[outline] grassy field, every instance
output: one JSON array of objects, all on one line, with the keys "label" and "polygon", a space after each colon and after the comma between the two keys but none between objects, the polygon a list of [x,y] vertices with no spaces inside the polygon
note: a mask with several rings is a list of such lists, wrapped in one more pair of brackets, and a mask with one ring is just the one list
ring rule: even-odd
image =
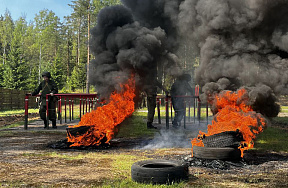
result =
[{"label": "grassy field", "polygon": [[[273,183],[280,181],[284,179],[283,170],[271,173],[261,172],[256,173],[252,172],[247,173],[241,172],[240,174],[227,172],[207,170],[208,169],[193,169],[190,173],[189,181],[167,185],[140,184],[131,180],[131,166],[136,161],[154,158],[161,158],[168,155],[180,155],[176,153],[184,152],[189,153],[191,149],[179,148],[165,148],[154,150],[125,150],[121,149],[114,151],[77,151],[53,150],[45,148],[41,150],[32,150],[16,151],[14,154],[4,155],[5,151],[1,153],[0,166],[0,187],[82,187],[127,188],[131,187],[150,188],[160,188],[165,187],[172,188],[195,187],[270,187],[275,187]],[[253,150],[266,153],[276,153],[288,155],[288,121],[287,117],[278,117],[273,119],[272,126],[268,126],[257,138],[255,142],[255,146]],[[118,128],[117,138],[132,138],[153,137],[157,130],[147,130],[145,121],[147,113],[145,108],[140,111],[134,112],[133,116],[125,120]],[[36,143],[38,136],[47,137],[48,140],[59,139],[62,135],[65,139],[65,132],[50,131],[16,132],[12,130],[6,130],[1,128],[0,139],[10,138],[14,148],[18,144],[22,147],[23,143],[22,137],[31,139]],[[2,114],[12,114],[23,113],[20,111],[15,111],[11,112],[2,112]],[[12,127],[22,126],[19,124],[13,124]],[[164,113],[160,114],[164,119]],[[162,112],[166,108],[161,108]],[[21,140],[17,143],[17,139]]]}]

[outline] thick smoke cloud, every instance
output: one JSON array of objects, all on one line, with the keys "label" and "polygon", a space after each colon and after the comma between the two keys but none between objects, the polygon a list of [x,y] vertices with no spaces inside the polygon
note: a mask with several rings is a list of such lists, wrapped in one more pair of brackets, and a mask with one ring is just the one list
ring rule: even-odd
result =
[{"label": "thick smoke cloud", "polygon": [[[138,85],[141,85],[141,81],[154,76],[159,62],[163,62],[169,65],[167,72],[173,73],[173,66],[178,68],[176,55],[179,45],[184,41],[194,47],[195,52],[199,52],[201,63],[194,76],[196,83],[200,84],[204,93],[201,98],[205,100],[213,93],[217,93],[223,90],[236,90],[242,87],[246,87],[251,97],[249,103],[256,110],[267,116],[277,116],[280,107],[276,104],[276,96],[282,94],[288,94],[288,0],[275,0],[271,1],[265,0],[195,0],[122,0],[124,6],[109,7],[100,12],[97,25],[92,31],[91,50],[96,59],[91,63],[95,69],[92,76],[95,84],[100,93],[106,94],[118,88],[119,83],[126,81],[131,71],[136,73]],[[178,74],[180,70],[175,70],[174,74]]]},{"label": "thick smoke cloud", "polygon": [[173,65],[175,65],[177,58],[165,48],[166,34],[164,30],[159,27],[148,28],[143,26],[138,22],[134,20],[130,10],[123,6],[114,6],[103,9],[99,14],[97,26],[90,31],[92,36],[90,41],[91,51],[96,58],[90,62],[91,68],[90,80],[92,84],[95,85],[98,91],[103,97],[107,97],[114,91],[120,89],[120,84],[126,82],[133,72],[136,77],[136,84],[140,89],[142,85],[150,82],[157,77],[157,67],[160,62],[167,67],[167,71],[169,71],[169,67],[174,69]]},{"label": "thick smoke cloud", "polygon": [[203,90],[204,94],[201,99],[207,100],[207,97],[222,90],[236,90],[241,87],[245,86],[249,92],[250,99],[249,103],[253,106],[254,110],[258,111],[267,116],[276,116],[279,111],[279,106],[275,103],[277,99],[275,95],[284,94],[288,94],[288,48],[287,50],[288,43],[287,39],[288,31],[288,17],[286,16],[288,12],[288,1],[282,0],[269,1],[263,0],[246,0],[242,1],[230,0],[186,0],[181,3],[178,23],[180,34],[187,36],[193,41],[197,41],[200,52],[201,62],[195,76],[196,82],[203,86]]}]

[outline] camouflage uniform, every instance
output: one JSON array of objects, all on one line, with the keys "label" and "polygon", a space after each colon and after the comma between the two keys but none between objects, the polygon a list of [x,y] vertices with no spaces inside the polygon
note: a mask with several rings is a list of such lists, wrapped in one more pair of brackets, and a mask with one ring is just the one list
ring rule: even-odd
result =
[{"label": "camouflage uniform", "polygon": [[171,87],[171,91],[170,91],[172,103],[173,108],[175,112],[175,116],[173,122],[172,122],[174,127],[178,127],[180,124],[185,114],[185,109],[184,98],[182,97],[176,97],[179,96],[184,96],[188,93],[193,93],[193,89],[191,87],[188,82],[191,80],[191,76],[187,74],[185,74],[178,77]]},{"label": "camouflage uniform", "polygon": [[150,83],[152,85],[148,85],[144,86],[144,92],[146,93],[147,99],[147,106],[148,110],[147,121],[147,128],[157,128],[152,125],[154,118],[155,110],[156,106],[157,88],[158,87],[163,90],[165,91],[165,90],[161,84],[156,79],[155,81]]},{"label": "camouflage uniform", "polygon": [[[49,128],[47,127],[46,108],[46,94],[50,94],[51,93],[56,94],[58,93],[58,89],[57,86],[54,81],[49,78],[51,78],[51,74],[48,72],[44,72],[42,75],[42,77],[46,76],[50,79],[47,81],[43,80],[32,94],[32,96],[37,95],[42,89],[42,92],[40,98],[41,103],[39,111],[40,116],[43,121],[44,119],[44,122],[45,128]],[[48,101],[49,119],[50,120],[52,121],[52,127],[55,128],[56,128],[56,105],[57,97],[55,96],[49,96]]]}]

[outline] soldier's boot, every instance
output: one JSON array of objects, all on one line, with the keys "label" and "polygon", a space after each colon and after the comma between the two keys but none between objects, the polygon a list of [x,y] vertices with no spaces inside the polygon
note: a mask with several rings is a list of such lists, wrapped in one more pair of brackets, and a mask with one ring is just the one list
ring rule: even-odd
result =
[{"label": "soldier's boot", "polygon": [[157,129],[157,127],[153,126],[152,122],[147,122],[147,128],[150,129]]},{"label": "soldier's boot", "polygon": [[173,119],[172,124],[174,128],[179,128],[180,127],[179,123],[175,120],[174,121]]},{"label": "soldier's boot", "polygon": [[56,122],[56,120],[52,120],[52,127],[53,129],[57,129]]},{"label": "soldier's boot", "polygon": [[49,129],[47,122],[47,120],[44,120],[44,129]]}]

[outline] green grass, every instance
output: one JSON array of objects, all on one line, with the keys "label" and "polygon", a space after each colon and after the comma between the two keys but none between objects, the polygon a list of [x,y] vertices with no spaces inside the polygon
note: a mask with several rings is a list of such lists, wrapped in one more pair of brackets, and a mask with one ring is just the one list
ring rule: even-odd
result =
[{"label": "green grass", "polygon": [[[113,187],[122,188],[138,187],[143,188],[160,188],[164,187],[173,188],[177,188],[188,187],[188,182],[175,183],[171,185],[161,185],[143,184],[135,182],[131,179],[131,165],[137,161],[148,159],[144,156],[138,156],[124,153],[122,154],[113,154],[113,158],[109,153],[90,152],[78,154],[80,153],[66,154],[67,153],[50,152],[46,152],[44,153],[27,153],[21,154],[22,158],[36,158],[40,159],[51,158],[55,159],[57,161],[72,161],[76,164],[82,161],[111,161],[111,163],[106,163],[106,167],[110,169],[110,175],[106,178],[95,185],[91,185],[88,187],[92,187],[115,188]],[[15,181],[13,185],[17,185]]]},{"label": "green grass", "polygon": [[[0,116],[4,116],[17,115],[24,115],[25,111],[24,109],[19,109],[17,110],[12,110],[0,111]],[[38,113],[39,111],[39,109],[29,109],[29,111],[27,112],[32,113]]]},{"label": "green grass", "polygon": [[118,132],[116,135],[116,137],[120,138],[121,137],[127,138],[136,137],[152,137],[154,134],[156,130],[154,129],[147,129],[146,121],[145,120],[147,116],[147,113],[143,112],[134,112],[132,116],[123,121],[118,127],[117,125]]},{"label": "green grass", "polygon": [[286,113],[288,113],[288,106],[281,106],[281,112]]},{"label": "green grass", "polygon": [[[160,114],[161,118],[165,118],[166,116],[166,110],[165,106],[160,106]],[[206,107],[201,107],[201,119],[205,119],[206,117]],[[138,110],[138,113],[140,113],[144,116],[145,116],[146,118],[147,114],[148,109],[147,108],[143,108]],[[194,110],[192,106],[190,109],[190,113],[191,119],[194,115]],[[155,111],[155,118],[158,118],[158,110],[156,106]],[[188,119],[189,112],[189,109],[187,106],[186,111],[186,115]],[[209,108],[208,110],[208,116],[212,116],[212,114]],[[195,110],[195,114],[196,118],[198,116],[198,112],[196,111],[199,109],[197,109]],[[169,118],[171,115],[171,109],[169,106]],[[174,109],[172,109],[172,110],[173,118],[175,114],[174,113]]]},{"label": "green grass", "polygon": [[274,118],[273,118],[271,122],[274,124],[276,124],[287,125],[288,128],[288,118],[288,117],[276,117]]},{"label": "green grass", "polygon": [[[112,181],[107,181],[101,186],[99,187],[105,188],[116,188],[114,187],[121,188],[177,188],[190,187],[187,185],[189,184],[185,182],[175,183],[171,185],[161,185],[143,184],[132,181],[132,179],[123,179],[117,178]],[[96,186],[98,187],[100,186]]]},{"label": "green grass", "polygon": [[[146,188],[163,188],[161,187],[176,188],[189,187],[191,182],[182,182],[169,185],[162,185],[142,184],[132,181],[131,176],[131,167],[134,162],[147,159],[145,156],[137,155],[129,153],[118,153],[84,152],[82,153],[76,152],[72,154],[61,151],[47,152],[48,151],[41,153],[25,153],[20,156],[23,158],[33,158],[33,157],[45,160],[45,158],[51,158],[60,160],[77,162],[86,161],[96,160],[103,161],[111,161],[107,166],[111,172],[111,176],[107,176],[104,180],[102,178],[97,185],[89,185],[89,187],[99,187],[110,188],[114,187],[125,188],[133,187]],[[255,149],[261,151],[267,151],[284,152],[288,153],[288,131],[284,129],[272,127],[267,127],[262,133],[258,135],[255,144]],[[150,130],[146,128],[146,120],[147,112],[135,111],[131,117],[127,119],[118,126],[119,131],[116,136],[117,137],[131,138],[132,137],[152,137],[157,130]],[[288,124],[288,117],[278,117],[273,120],[275,122],[282,122]],[[22,185],[24,183],[14,181],[9,187],[17,187]],[[7,135],[14,135],[12,131],[1,131],[0,136]],[[21,123],[11,125],[12,127],[23,126]],[[49,132],[49,134],[58,134],[55,132]],[[46,130],[42,133],[48,134]],[[35,134],[39,134],[41,132],[35,132]],[[157,118],[157,113],[154,117]],[[204,183],[203,187],[205,187]],[[202,185],[198,186],[202,187]]]},{"label": "green grass", "polygon": [[286,152],[288,152],[288,132],[287,130],[279,129],[281,128],[268,127],[268,128],[258,135],[255,144],[255,149],[265,151]]},{"label": "green grass", "polygon": [[[23,126],[24,125],[24,121],[18,121],[20,122],[13,123],[13,124],[1,127],[0,126],[0,130],[13,128]],[[30,121],[30,123],[33,122],[35,121]]]}]

